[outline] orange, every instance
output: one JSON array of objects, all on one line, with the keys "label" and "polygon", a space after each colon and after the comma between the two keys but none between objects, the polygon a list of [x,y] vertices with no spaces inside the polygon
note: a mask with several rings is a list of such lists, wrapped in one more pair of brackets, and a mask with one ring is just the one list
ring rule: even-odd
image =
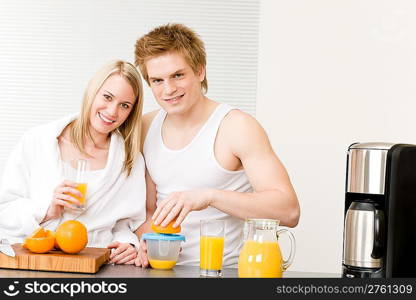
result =
[{"label": "orange", "polygon": [[46,230],[48,238],[49,237],[53,237],[54,239],[54,248],[58,250],[60,250],[60,249],[56,241],[56,234],[55,232],[50,230]]},{"label": "orange", "polygon": [[88,242],[88,236],[86,227],[80,222],[75,220],[68,220],[59,225],[56,231],[55,236],[57,245],[62,251],[67,253],[74,254],[79,252],[83,250],[86,246]]},{"label": "orange", "polygon": [[151,228],[154,232],[158,233],[169,234],[179,233],[181,230],[181,226],[179,225],[178,227],[174,228],[172,227],[176,219],[172,221],[165,227],[160,226],[162,225],[156,225],[152,223]]},{"label": "orange", "polygon": [[53,249],[55,240],[53,237],[41,237],[37,238],[29,237],[30,238],[26,238],[24,245],[29,251],[36,253],[44,253],[48,252]]},{"label": "orange", "polygon": [[31,238],[35,238],[46,237],[47,235],[47,229],[46,231],[43,227],[39,227],[39,228],[35,230],[32,234],[27,237]]},{"label": "orange", "polygon": [[29,238],[42,238],[47,236],[47,230],[45,231],[43,227],[39,227],[28,236],[24,241],[22,245],[22,247],[28,249],[27,246],[26,240]]}]

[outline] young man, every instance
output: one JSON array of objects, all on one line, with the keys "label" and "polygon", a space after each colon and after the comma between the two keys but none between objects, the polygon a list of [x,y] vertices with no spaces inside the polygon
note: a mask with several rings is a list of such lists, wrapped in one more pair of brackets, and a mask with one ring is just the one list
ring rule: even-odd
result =
[{"label": "young man", "polygon": [[[161,109],[144,115],[143,120],[143,151],[147,167],[147,222],[136,231],[139,236],[145,232],[150,232],[151,223],[164,226],[176,219],[174,227],[180,224],[186,239],[177,264],[199,265],[199,225],[201,219],[221,219],[226,220],[225,244],[223,262],[224,267],[236,266],[242,241],[243,221],[247,218],[260,218],[279,219],[282,225],[292,227],[297,225],[300,213],[298,201],[286,170],[273,151],[266,134],[257,121],[248,114],[224,104],[220,104],[206,97],[207,84],[206,73],[206,56],[203,42],[193,31],[181,24],[168,24],[154,29],[137,41],[135,47],[135,60]],[[148,267],[148,262],[145,244],[142,240],[136,262],[137,266]]]}]

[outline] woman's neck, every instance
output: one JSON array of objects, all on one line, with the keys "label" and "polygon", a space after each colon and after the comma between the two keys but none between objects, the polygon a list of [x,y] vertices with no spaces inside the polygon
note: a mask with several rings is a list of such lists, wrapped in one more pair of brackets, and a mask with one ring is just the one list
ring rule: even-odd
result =
[{"label": "woman's neck", "polygon": [[110,135],[103,134],[97,133],[92,131],[91,133],[90,131],[90,135],[85,141],[85,145],[84,145],[86,148],[109,149]]},{"label": "woman's neck", "polygon": [[[109,148],[110,136],[110,134],[106,135],[107,134],[103,134],[90,130],[90,135],[86,137],[84,147],[86,149],[94,150],[95,149],[101,149],[99,150],[107,149]],[[63,131],[61,135],[60,134],[60,138],[67,142],[71,143],[70,130],[70,126],[67,126]]]}]

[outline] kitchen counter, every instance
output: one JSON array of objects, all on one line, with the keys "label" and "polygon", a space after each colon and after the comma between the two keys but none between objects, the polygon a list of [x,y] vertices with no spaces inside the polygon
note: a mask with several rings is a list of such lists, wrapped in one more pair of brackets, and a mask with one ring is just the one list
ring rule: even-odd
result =
[{"label": "kitchen counter", "polygon": [[[195,266],[176,266],[171,270],[158,270],[149,268],[145,269],[131,265],[103,265],[97,273],[93,274],[74,273],[54,272],[24,270],[6,269],[0,269],[0,278],[199,278],[199,267]],[[283,273],[285,278],[339,278],[342,274],[332,273],[299,272],[295,271],[287,271]],[[223,270],[223,278],[234,278],[238,277],[237,268],[228,268]]]}]

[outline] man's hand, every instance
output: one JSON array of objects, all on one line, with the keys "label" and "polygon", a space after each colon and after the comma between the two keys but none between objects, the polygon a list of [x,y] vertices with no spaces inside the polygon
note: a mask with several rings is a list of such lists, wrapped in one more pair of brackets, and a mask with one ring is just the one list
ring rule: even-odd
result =
[{"label": "man's hand", "polygon": [[140,243],[137,256],[135,260],[135,265],[139,267],[146,268],[150,265],[149,264],[147,253],[147,246],[145,241],[141,240]]},{"label": "man's hand", "polygon": [[137,256],[137,251],[134,246],[128,243],[113,242],[107,246],[107,248],[112,249],[114,249],[113,250],[110,255],[110,259],[109,263],[120,264],[134,264],[135,260]]},{"label": "man's hand", "polygon": [[176,218],[173,228],[179,226],[190,211],[197,211],[202,210],[206,208],[210,205],[211,200],[213,196],[213,190],[209,189],[199,189],[197,190],[175,192],[170,194],[158,205],[156,210],[152,217],[152,219],[155,225],[159,225],[159,224],[163,227],[167,226],[170,222]]}]

